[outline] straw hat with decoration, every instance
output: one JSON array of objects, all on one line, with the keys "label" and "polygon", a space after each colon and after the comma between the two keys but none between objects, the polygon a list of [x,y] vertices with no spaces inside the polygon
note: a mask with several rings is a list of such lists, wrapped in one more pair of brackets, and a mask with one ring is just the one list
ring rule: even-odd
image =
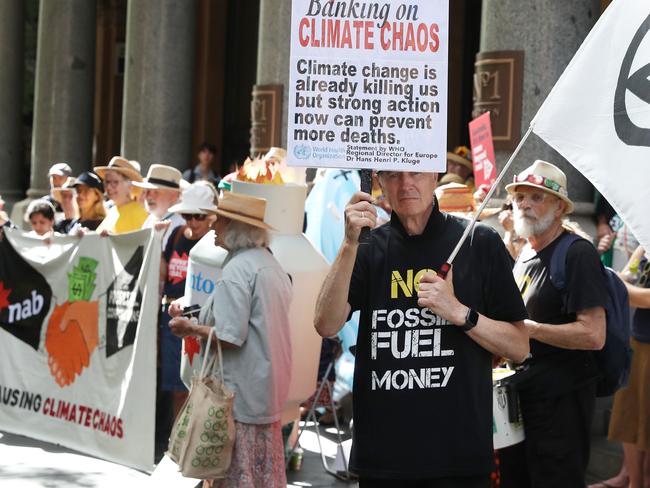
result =
[{"label": "straw hat with decoration", "polygon": [[261,198],[254,197],[242,194],[237,194],[229,192],[222,197],[216,210],[204,209],[207,213],[225,217],[229,219],[245,223],[260,228],[270,230],[274,229],[264,222],[264,218],[266,209],[266,200]]},{"label": "straw hat with decoration", "polygon": [[557,197],[566,203],[565,215],[574,211],[574,204],[568,197],[566,174],[556,166],[548,162],[541,160],[536,160],[532,165],[514,177],[513,183],[506,185],[506,190],[511,194],[515,193],[518,187],[528,187],[538,189]]},{"label": "straw hat with decoration", "polygon": [[94,168],[94,172],[103,180],[105,179],[105,172],[110,170],[121,174],[128,178],[133,182],[141,182],[143,179],[140,172],[141,171],[140,164],[136,161],[131,161],[119,156],[114,156],[110,161],[107,166],[99,166]]}]

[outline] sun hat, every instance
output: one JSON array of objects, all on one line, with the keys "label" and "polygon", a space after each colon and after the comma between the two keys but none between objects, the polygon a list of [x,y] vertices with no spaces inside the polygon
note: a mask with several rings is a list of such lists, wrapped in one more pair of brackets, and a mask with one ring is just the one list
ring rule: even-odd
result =
[{"label": "sun hat", "polygon": [[147,175],[142,182],[133,182],[133,185],[145,189],[167,189],[180,191],[188,186],[190,184],[183,180],[181,172],[177,169],[171,166],[160,164],[152,164],[149,168]]},{"label": "sun hat", "polygon": [[574,211],[574,203],[568,198],[567,181],[565,173],[555,165],[542,160],[536,160],[532,165],[514,177],[513,183],[506,185],[506,189],[511,195],[515,192],[517,187],[524,186],[538,189],[551,194],[563,200],[567,205],[565,215]]},{"label": "sun hat", "polygon": [[105,172],[109,170],[117,172],[125,176],[131,180],[139,182],[142,181],[142,177],[140,173],[140,164],[136,161],[131,161],[119,156],[114,156],[110,161],[107,166],[99,166],[94,168],[94,172],[103,180],[105,179]]},{"label": "sun hat", "polygon": [[218,209],[212,210],[204,209],[207,213],[220,215],[232,220],[239,221],[257,227],[269,230],[273,230],[273,228],[264,222],[264,218],[266,209],[266,199],[254,197],[247,195],[227,192],[220,200]]},{"label": "sun hat", "polygon": [[192,184],[182,192],[182,194],[180,202],[170,207],[168,211],[173,213],[198,214],[214,213],[218,208],[214,203],[214,193],[209,187],[204,185]]},{"label": "sun hat", "polygon": [[463,146],[458,146],[451,152],[447,152],[447,161],[455,162],[473,171],[473,165],[470,151],[467,147]]},{"label": "sun hat", "polygon": [[72,174],[72,169],[68,164],[64,163],[56,163],[50,167],[48,173],[48,177],[53,176],[65,176],[70,177]]},{"label": "sun hat", "polygon": [[91,188],[95,188],[104,194],[104,186],[101,178],[93,172],[85,171],[80,174],[72,186],[76,187],[80,185],[85,185]]}]

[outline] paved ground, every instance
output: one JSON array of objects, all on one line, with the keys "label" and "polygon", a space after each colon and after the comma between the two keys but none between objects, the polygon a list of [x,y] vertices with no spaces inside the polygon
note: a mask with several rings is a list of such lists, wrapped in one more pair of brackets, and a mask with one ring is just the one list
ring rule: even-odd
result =
[{"label": "paved ground", "polygon": [[[180,485],[184,481],[188,488],[192,488],[194,483],[176,479],[168,473],[154,480],[148,474],[116,464],[100,460],[59,446],[12,434],[0,433],[0,487],[5,488],[100,488],[163,487],[186,488]],[[357,483],[345,483],[326,473],[322,467],[316,437],[313,432],[306,432],[301,443],[305,451],[302,469],[298,472],[288,472],[288,487],[342,487],[357,488]],[[336,452],[336,445],[328,439],[323,439],[323,447],[329,461],[333,463]]]},{"label": "paved ground", "polygon": [[76,487],[88,488],[121,486],[125,488],[142,485],[142,481],[147,481],[148,476],[135,470],[87,456],[58,446],[11,434],[0,433],[0,487],[5,488],[53,488]]},{"label": "paved ground", "polygon": [[[145,473],[78,453],[62,447],[11,434],[0,433],[0,488],[107,488],[154,487],[193,488],[195,484],[188,480],[175,478],[174,474],[169,472],[163,473],[157,478],[152,478]],[[298,472],[288,472],[288,488],[315,487],[357,488],[357,483],[340,481],[325,471],[322,466],[316,437],[313,431],[307,431],[300,442],[305,452],[302,469]],[[592,445],[592,457],[587,476],[590,482],[607,478],[615,474],[620,466],[621,458],[620,447],[607,442],[605,438],[594,438]],[[324,452],[329,463],[333,464],[336,453],[336,444],[330,440],[334,437],[331,428],[322,441]]]}]

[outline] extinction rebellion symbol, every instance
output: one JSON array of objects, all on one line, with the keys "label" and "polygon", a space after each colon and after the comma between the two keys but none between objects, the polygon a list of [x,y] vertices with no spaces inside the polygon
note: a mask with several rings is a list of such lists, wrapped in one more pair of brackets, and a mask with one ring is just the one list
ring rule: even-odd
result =
[{"label": "extinction rebellion symbol", "polygon": [[637,126],[631,119],[626,104],[626,95],[628,90],[648,105],[646,111],[650,110],[650,63],[637,70],[634,74],[630,74],[634,60],[644,39],[650,30],[650,16],[648,16],[637,31],[623,60],[615,93],[614,108],[614,120],[616,132],[620,140],[628,145],[650,147],[650,127],[645,128]]}]

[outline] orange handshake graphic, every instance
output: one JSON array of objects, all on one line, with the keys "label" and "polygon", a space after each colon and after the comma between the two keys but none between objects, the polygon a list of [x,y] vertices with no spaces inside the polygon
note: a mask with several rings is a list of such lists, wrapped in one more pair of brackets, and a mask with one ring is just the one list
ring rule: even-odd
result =
[{"label": "orange handshake graphic", "polygon": [[89,366],[91,356],[98,344],[98,302],[81,301],[67,302],[55,307],[48,323],[45,345],[49,356],[48,362],[51,373],[57,383],[62,387],[72,384],[83,369]]}]

